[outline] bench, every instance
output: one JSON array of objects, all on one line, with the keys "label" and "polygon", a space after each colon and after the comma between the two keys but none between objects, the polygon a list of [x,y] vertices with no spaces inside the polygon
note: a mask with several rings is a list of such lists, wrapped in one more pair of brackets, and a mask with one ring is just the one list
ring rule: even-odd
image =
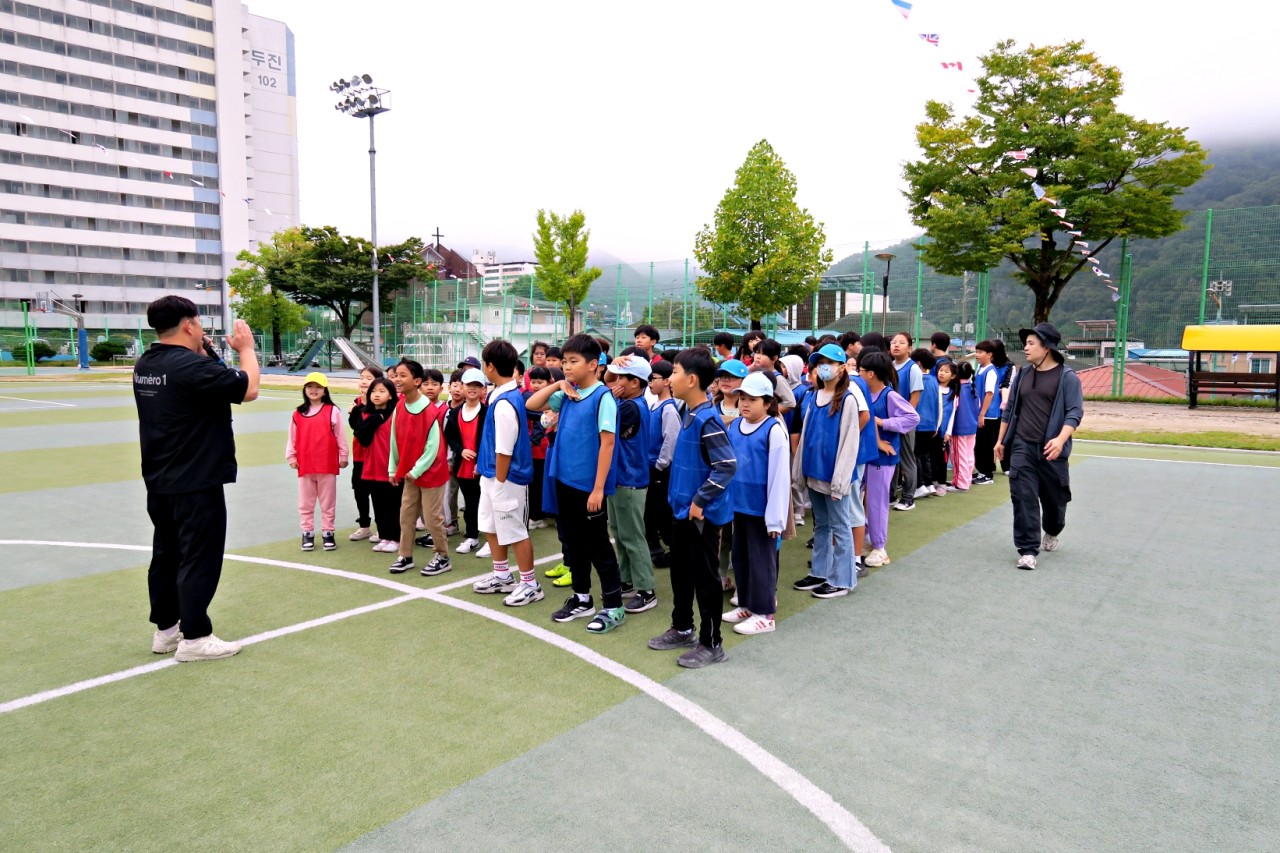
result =
[{"label": "bench", "polygon": [[[1280,325],[1251,325],[1216,324],[1184,327],[1182,347],[1188,352],[1187,385],[1189,408],[1197,408],[1199,394],[1272,398],[1275,402],[1276,408],[1280,412]],[[1268,356],[1276,371],[1262,373],[1204,370],[1203,357],[1205,353],[1233,354],[1232,362],[1243,353],[1245,358],[1261,354]]]},{"label": "bench", "polygon": [[1220,396],[1259,396],[1270,397],[1277,400],[1277,409],[1280,410],[1280,373],[1234,373],[1192,370],[1189,374],[1188,383],[1189,408],[1197,408],[1199,394],[1210,394]]}]

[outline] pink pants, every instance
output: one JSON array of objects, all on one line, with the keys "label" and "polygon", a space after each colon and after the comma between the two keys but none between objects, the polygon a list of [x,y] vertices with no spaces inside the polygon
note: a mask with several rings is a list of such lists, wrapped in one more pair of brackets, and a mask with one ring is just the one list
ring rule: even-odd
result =
[{"label": "pink pants", "polygon": [[335,530],[337,475],[333,474],[300,475],[298,479],[300,527],[305,532],[314,532],[314,519],[316,502],[320,504],[322,520],[321,530],[331,532]]},{"label": "pink pants", "polygon": [[953,482],[956,489],[968,489],[971,485],[972,475],[974,468],[974,459],[975,435],[967,435],[963,436],[953,435],[950,442],[953,472],[954,477]]}]

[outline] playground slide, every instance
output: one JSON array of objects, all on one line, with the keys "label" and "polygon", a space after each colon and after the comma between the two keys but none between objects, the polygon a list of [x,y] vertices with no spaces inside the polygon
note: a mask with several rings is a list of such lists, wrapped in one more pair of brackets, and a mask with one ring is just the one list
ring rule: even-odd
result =
[{"label": "playground slide", "polygon": [[377,364],[372,356],[360,348],[356,346],[348,339],[344,337],[336,337],[332,339],[334,345],[343,355],[347,361],[357,370],[369,365]]},{"label": "playground slide", "polygon": [[289,368],[289,372],[294,373],[301,372],[307,370],[318,355],[326,342],[322,339],[317,339],[310,344],[302,356],[293,363]]}]

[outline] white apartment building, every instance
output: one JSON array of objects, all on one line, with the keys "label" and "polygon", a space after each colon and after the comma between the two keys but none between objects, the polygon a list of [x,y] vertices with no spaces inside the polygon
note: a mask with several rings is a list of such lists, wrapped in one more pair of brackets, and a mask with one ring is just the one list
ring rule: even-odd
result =
[{"label": "white apartment building", "polygon": [[[0,0],[0,329],[21,327],[21,301],[82,298],[89,329],[136,330],[148,303],[171,290],[196,301],[207,324],[223,328],[226,274],[236,265],[235,254],[299,222],[294,43],[285,24],[256,16],[235,0]],[[67,317],[34,313],[37,328],[66,328]]]},{"label": "white apartment building", "polygon": [[516,281],[524,276],[535,275],[537,271],[537,264],[531,261],[498,261],[496,251],[483,252],[475,251],[473,255],[472,262],[483,279],[482,288],[487,295],[508,291]]}]

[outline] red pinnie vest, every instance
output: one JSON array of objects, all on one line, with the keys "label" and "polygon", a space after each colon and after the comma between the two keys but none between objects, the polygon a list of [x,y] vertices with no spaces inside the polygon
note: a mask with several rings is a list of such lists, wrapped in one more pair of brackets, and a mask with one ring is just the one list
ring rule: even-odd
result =
[{"label": "red pinnie vest", "polygon": [[306,416],[295,410],[293,417],[295,436],[295,449],[298,475],[327,474],[337,475],[339,468],[338,442],[333,432],[333,418],[337,408],[325,403],[316,415]]}]

